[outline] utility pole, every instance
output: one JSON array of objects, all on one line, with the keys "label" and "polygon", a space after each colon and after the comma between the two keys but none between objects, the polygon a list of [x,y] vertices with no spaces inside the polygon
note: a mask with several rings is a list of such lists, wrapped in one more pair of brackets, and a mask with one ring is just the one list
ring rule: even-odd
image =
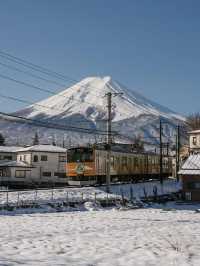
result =
[{"label": "utility pole", "polygon": [[176,175],[177,181],[179,181],[179,177],[178,173],[180,165],[180,127],[178,124],[177,128],[176,143]]},{"label": "utility pole", "polygon": [[107,97],[107,108],[108,112],[107,127],[107,153],[106,170],[106,181],[107,191],[109,194],[110,190],[110,175],[111,157],[111,153],[112,135],[112,125],[111,127],[112,121],[111,113],[112,105],[112,96],[122,95],[122,93],[115,93],[109,92],[104,95]]},{"label": "utility pole", "polygon": [[166,146],[167,144],[167,150],[166,155],[169,156],[169,142],[167,142]]},{"label": "utility pole", "polygon": [[111,135],[111,117],[112,99],[112,94],[113,93],[109,92],[106,94],[107,98],[107,105],[108,111],[107,128],[107,156],[106,179],[107,191],[109,194],[110,190],[110,173],[111,155],[111,142],[112,144]]},{"label": "utility pole", "polygon": [[162,122],[160,118],[159,134],[160,144],[160,183],[163,184],[163,150],[162,135]]}]

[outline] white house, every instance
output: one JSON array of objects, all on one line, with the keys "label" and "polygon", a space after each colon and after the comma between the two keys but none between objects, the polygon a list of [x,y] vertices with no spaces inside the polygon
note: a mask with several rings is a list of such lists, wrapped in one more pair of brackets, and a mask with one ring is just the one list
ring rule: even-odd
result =
[{"label": "white house", "polygon": [[17,160],[17,151],[23,148],[24,147],[14,146],[0,146],[0,161],[5,160]]},{"label": "white house", "polygon": [[[66,149],[60,147],[49,145],[34,145],[34,146],[23,148],[17,151],[17,159],[15,163],[13,160],[12,164],[9,162],[4,162],[4,164],[0,164],[0,176],[2,172],[2,183],[5,185],[12,185],[17,186],[17,184],[27,186],[46,186],[63,185],[67,184],[66,171]],[[8,175],[9,172],[10,176],[7,176],[7,183],[5,175]]]},{"label": "white house", "polygon": [[199,130],[195,130],[188,132],[189,134],[189,146],[190,152],[191,154],[198,153],[200,152],[200,128]]}]

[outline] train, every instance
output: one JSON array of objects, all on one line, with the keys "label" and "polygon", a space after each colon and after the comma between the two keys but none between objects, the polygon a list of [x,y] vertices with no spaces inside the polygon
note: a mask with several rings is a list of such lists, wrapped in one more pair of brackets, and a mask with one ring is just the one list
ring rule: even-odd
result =
[{"label": "train", "polygon": [[[131,145],[121,144],[112,144],[110,148],[110,183],[123,182],[132,182],[145,181],[151,179],[160,179],[160,155],[153,152],[136,151]],[[91,147],[86,147],[84,146],[71,148],[67,150],[67,157],[66,172],[68,185],[75,186],[83,186],[100,185],[106,183],[106,176],[108,164],[107,165],[108,155],[108,146],[105,144],[98,144]],[[168,177],[172,175],[172,158],[169,154],[162,157],[162,178]]]}]

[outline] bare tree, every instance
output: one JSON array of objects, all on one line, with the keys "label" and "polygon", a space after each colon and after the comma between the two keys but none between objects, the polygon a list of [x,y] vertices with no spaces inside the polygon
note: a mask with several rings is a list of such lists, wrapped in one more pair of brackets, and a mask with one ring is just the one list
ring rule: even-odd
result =
[{"label": "bare tree", "polygon": [[200,129],[200,114],[199,112],[195,112],[197,113],[190,114],[187,118],[186,122],[189,128],[193,130],[195,130]]},{"label": "bare tree", "polygon": [[139,152],[145,151],[144,150],[144,141],[143,143],[142,138],[139,134],[138,136],[135,136],[134,139],[133,148]]}]

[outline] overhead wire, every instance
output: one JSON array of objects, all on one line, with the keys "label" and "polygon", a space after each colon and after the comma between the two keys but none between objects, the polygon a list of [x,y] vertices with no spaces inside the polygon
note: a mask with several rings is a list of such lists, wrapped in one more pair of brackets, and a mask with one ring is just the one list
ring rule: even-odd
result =
[{"label": "overhead wire", "polygon": [[[4,95],[5,94],[0,93],[0,97],[5,99],[14,101],[23,103],[33,105],[36,107],[49,109],[50,110],[63,111],[63,112],[67,111],[63,108],[57,108],[53,106],[51,106],[53,107],[44,105],[37,103],[35,103],[31,101],[27,100],[23,98],[16,97]],[[73,124],[78,123],[95,123],[91,120],[89,121],[83,120],[74,120],[76,121],[71,123]],[[96,119],[98,120],[94,120],[98,122],[99,121],[107,121],[102,119]],[[69,119],[70,121],[70,116]]]},{"label": "overhead wire", "polygon": [[[39,126],[43,127],[56,129],[64,131],[66,130],[69,131],[75,131],[78,133],[84,133],[100,135],[107,135],[107,132],[102,130],[97,130],[84,128],[80,127],[64,126],[60,124],[57,123],[47,122],[35,119],[28,118],[13,114],[6,113],[4,112],[0,112],[0,117],[1,115],[3,120],[8,120],[8,118],[6,117],[13,118],[14,123],[15,122],[24,123],[28,123]],[[10,119],[9,120],[10,122]],[[114,133],[113,134],[114,136]]]}]

